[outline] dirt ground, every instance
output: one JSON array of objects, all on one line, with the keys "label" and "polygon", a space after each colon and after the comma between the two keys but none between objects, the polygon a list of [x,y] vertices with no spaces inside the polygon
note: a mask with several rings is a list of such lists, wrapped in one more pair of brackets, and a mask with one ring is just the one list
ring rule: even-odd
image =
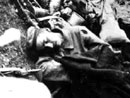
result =
[{"label": "dirt ground", "polygon": [[[3,67],[17,67],[29,69],[31,68],[29,67],[34,65],[33,62],[29,61],[27,56],[25,52],[26,45],[25,41],[26,43],[26,38],[24,37],[23,36],[26,36],[26,29],[27,31],[26,25],[17,15],[15,12],[14,7],[14,5],[10,4],[10,0],[0,0],[0,35],[3,34],[4,31],[9,28],[13,27],[21,30],[23,37],[22,35],[21,40],[22,38],[21,42],[16,42],[10,44],[4,47],[0,47],[0,65],[1,69]],[[116,7],[117,13],[117,18],[122,18],[125,23],[130,24],[130,0],[119,0],[113,5]],[[21,47],[23,48],[20,48],[20,43],[21,43]],[[23,51],[23,52],[21,51],[22,49]]]},{"label": "dirt ground", "polygon": [[23,36],[26,36],[26,28],[27,30],[26,26],[22,20],[20,19],[19,18],[15,12],[14,7],[14,5],[10,4],[10,0],[0,0],[0,35],[4,33],[4,31],[12,27],[15,28],[20,29],[20,30],[22,33],[21,42],[15,41],[17,42],[10,43],[9,45],[2,47],[0,47],[0,65],[1,69],[3,67],[16,67],[30,69],[30,66],[34,65],[33,64],[33,63],[29,61],[26,55],[25,50],[26,43],[24,42],[26,42],[26,38]]},{"label": "dirt ground", "polygon": [[117,0],[117,1],[114,5],[114,7],[116,7],[117,14],[117,18],[119,18],[123,19],[124,22],[128,24],[130,24],[130,0]]}]

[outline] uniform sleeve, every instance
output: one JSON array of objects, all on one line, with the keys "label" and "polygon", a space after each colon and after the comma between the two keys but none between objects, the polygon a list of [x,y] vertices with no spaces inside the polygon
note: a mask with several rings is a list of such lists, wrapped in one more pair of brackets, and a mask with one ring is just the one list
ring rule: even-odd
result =
[{"label": "uniform sleeve", "polygon": [[108,43],[107,43],[102,40],[88,29],[87,28],[83,26],[79,26],[79,28],[80,34],[84,41],[84,43],[93,44],[101,44],[108,45]]}]

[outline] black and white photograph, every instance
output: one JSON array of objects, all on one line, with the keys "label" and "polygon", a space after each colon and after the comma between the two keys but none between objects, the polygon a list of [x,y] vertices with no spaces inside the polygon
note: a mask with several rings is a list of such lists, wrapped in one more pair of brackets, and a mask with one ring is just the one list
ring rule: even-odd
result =
[{"label": "black and white photograph", "polygon": [[130,98],[130,0],[0,0],[0,98]]}]

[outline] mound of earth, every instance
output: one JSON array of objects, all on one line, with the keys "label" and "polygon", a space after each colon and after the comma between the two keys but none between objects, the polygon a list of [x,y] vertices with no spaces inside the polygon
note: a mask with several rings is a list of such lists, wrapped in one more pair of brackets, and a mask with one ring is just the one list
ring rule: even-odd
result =
[{"label": "mound of earth", "polygon": [[30,66],[34,65],[33,64],[33,63],[29,61],[26,55],[25,50],[26,42],[25,44],[26,40],[26,30],[27,28],[24,22],[19,18],[15,12],[14,5],[11,4],[10,0],[0,0],[0,34],[1,36],[4,32],[6,30],[10,28],[16,28],[20,30],[22,34],[21,40],[19,43],[18,41],[10,43],[10,44],[3,47],[0,47],[0,66],[1,68],[6,67],[16,67],[30,69]]}]

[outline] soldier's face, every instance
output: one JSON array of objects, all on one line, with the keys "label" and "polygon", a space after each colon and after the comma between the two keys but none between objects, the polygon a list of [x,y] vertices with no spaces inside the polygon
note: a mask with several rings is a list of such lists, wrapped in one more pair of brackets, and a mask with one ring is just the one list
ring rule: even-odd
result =
[{"label": "soldier's face", "polygon": [[56,46],[61,46],[62,42],[63,44],[63,39],[61,34],[59,33],[49,32],[46,32],[42,33],[39,35],[37,39],[38,47],[43,47],[41,48],[46,47],[54,48]]},{"label": "soldier's face", "polygon": [[48,33],[47,32],[46,37],[44,40],[45,46],[48,44],[52,43],[54,47],[55,46],[60,46],[62,44],[63,40],[63,39],[60,33],[56,33],[50,32],[52,33]]}]

